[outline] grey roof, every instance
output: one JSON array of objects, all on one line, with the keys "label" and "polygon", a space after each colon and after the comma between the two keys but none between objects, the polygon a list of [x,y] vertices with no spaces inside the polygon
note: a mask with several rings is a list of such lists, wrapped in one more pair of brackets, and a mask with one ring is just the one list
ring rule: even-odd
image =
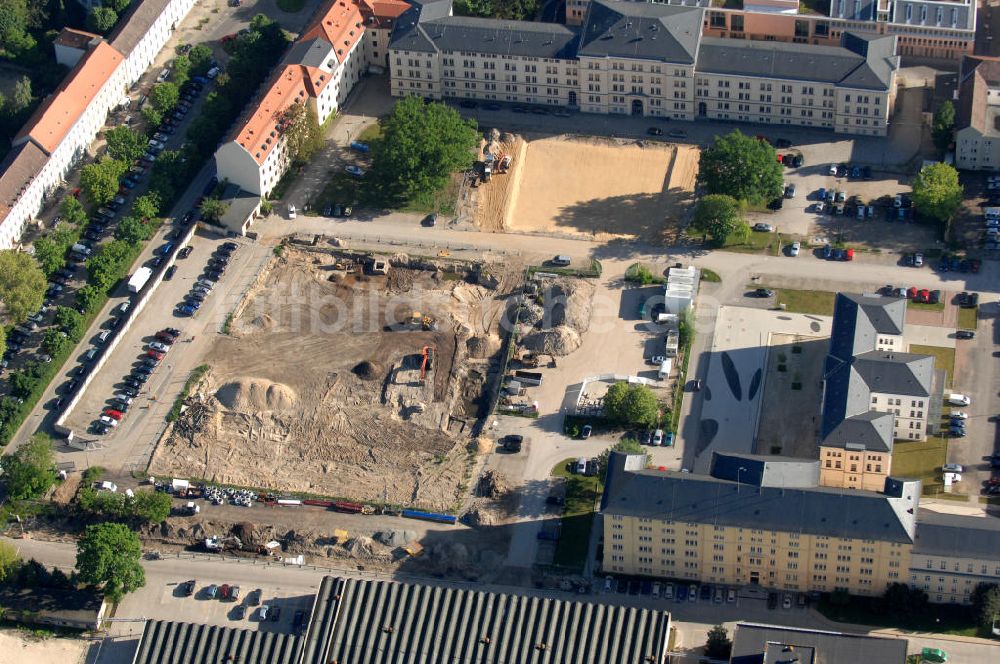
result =
[{"label": "grey roof", "polygon": [[329,42],[318,38],[294,42],[283,60],[284,64],[300,64],[305,66],[319,68],[325,65],[328,61],[332,60],[335,67],[337,64],[336,57]]},{"label": "grey roof", "polygon": [[173,0],[139,0],[132,3],[127,14],[119,20],[116,28],[108,40],[110,44],[127,58]]},{"label": "grey roof", "polygon": [[[369,664],[376,661],[398,664],[445,662],[452,664],[500,664],[541,661],[575,664],[642,664],[648,661],[664,661],[667,651],[669,615],[666,611],[438,586],[326,577],[321,584],[312,612],[312,622],[306,636],[301,664]],[[536,648],[545,643],[544,655]]]},{"label": "grey roof", "polygon": [[[976,3],[964,4],[960,2],[939,2],[920,0],[895,0],[891,17],[889,22],[893,24],[917,27],[936,27],[975,30]],[[921,20],[921,6],[926,6],[926,20]],[[938,8],[942,9],[942,20],[938,24],[937,17]],[[909,21],[907,17],[907,7],[911,7]],[[952,21],[952,10],[955,10],[955,22]],[[835,0],[830,4],[837,4]]]},{"label": "grey roof", "polygon": [[865,383],[871,392],[898,394],[916,397],[929,397],[933,374],[934,360],[932,356],[909,353],[878,351],[872,351],[856,356],[853,366],[856,373]]},{"label": "grey roof", "polygon": [[594,0],[590,3],[582,28],[579,50],[580,56],[634,58],[684,64],[695,63],[701,33],[704,10],[699,7],[675,6],[637,2],[613,2],[609,0]]},{"label": "grey roof", "polygon": [[844,33],[844,46],[825,46],[784,42],[776,42],[703,37],[698,52],[696,70],[700,73],[739,75],[772,79],[828,83],[851,88],[884,91],[890,88],[895,59],[890,53],[886,56],[881,44],[866,54],[845,46],[849,43],[856,46],[858,38],[863,43],[885,41],[890,45],[894,44],[894,37],[882,37],[872,40],[850,33]]},{"label": "grey roof", "polygon": [[911,560],[911,566],[919,567],[921,561],[915,556],[922,555],[945,556],[996,561],[1000,550],[1000,522],[993,516],[979,517],[939,513],[924,509],[919,511],[916,534]]},{"label": "grey roof", "polygon": [[55,589],[42,587],[22,588],[0,586],[0,605],[4,611],[4,617],[9,620],[17,620],[31,624],[60,624],[85,629],[96,629],[104,604],[103,598],[91,590],[75,590]]},{"label": "grey roof", "polygon": [[893,638],[750,623],[738,623],[734,630],[730,664],[775,664],[793,662],[800,664],[862,663],[867,664],[906,664],[908,641],[904,638]]},{"label": "grey roof", "polygon": [[417,3],[398,18],[390,43],[392,49],[426,52],[472,52],[488,54],[525,56],[560,59],[571,59],[576,56],[577,30],[559,24],[449,16],[441,8],[450,8],[450,2],[444,0],[422,5]]},{"label": "grey roof", "polygon": [[847,293],[838,293],[835,299],[830,354],[843,360],[864,352],[876,350],[878,334],[893,335],[903,335],[907,299],[896,297],[887,297],[863,295]]},{"label": "grey roof", "polygon": [[893,444],[893,431],[894,417],[891,413],[874,411],[869,411],[842,419],[822,440],[823,446],[866,450],[876,452],[884,452],[891,453]]},{"label": "grey roof", "polygon": [[4,220],[30,184],[46,164],[48,160],[48,156],[38,144],[28,139],[18,145],[12,147],[0,164],[0,221]]},{"label": "grey roof", "polygon": [[912,542],[916,509],[919,501],[920,483],[893,481],[894,494],[820,487],[805,489],[749,486],[707,476],[654,470],[628,471],[623,468],[625,453],[612,452],[607,473],[616,475],[606,486],[602,499],[602,511],[606,513],[689,523],[699,523],[732,527],[750,527],[771,531],[908,543]]},{"label": "grey roof", "polygon": [[218,664],[222,662],[238,662],[242,664],[297,664],[301,643],[300,637],[278,632],[241,629],[169,621],[151,620],[146,623],[132,664]]},{"label": "grey roof", "polygon": [[791,488],[805,488],[819,486],[819,460],[780,456],[755,455],[749,454],[714,452],[712,457],[710,475],[716,478],[750,485]]}]

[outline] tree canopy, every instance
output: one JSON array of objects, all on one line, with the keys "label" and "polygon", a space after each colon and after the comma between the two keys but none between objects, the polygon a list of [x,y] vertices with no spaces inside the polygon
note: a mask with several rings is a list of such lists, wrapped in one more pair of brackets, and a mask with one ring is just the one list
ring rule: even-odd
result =
[{"label": "tree canopy", "polygon": [[388,192],[409,200],[418,193],[437,190],[445,184],[451,173],[469,168],[474,160],[474,151],[479,139],[476,122],[465,120],[452,108],[436,101],[426,105],[420,97],[409,96],[396,103],[391,113],[379,119],[383,137],[373,146],[373,166],[376,175]]},{"label": "tree canopy", "polygon": [[145,585],[144,571],[140,563],[141,547],[138,536],[122,523],[102,523],[88,526],[78,545],[76,564],[81,582],[101,587],[108,597],[114,601],[120,600],[124,595]]},{"label": "tree canopy", "polygon": [[979,583],[971,595],[971,601],[977,624],[984,628],[991,628],[994,620],[1000,620],[1000,585],[995,584]]},{"label": "tree canopy", "polygon": [[652,390],[644,385],[631,385],[625,382],[619,382],[614,384],[608,389],[603,402],[605,416],[618,423],[629,425],[636,425],[653,426],[660,420],[660,407]]},{"label": "tree canopy", "polygon": [[939,107],[934,115],[932,130],[932,134],[935,145],[942,153],[948,149],[952,141],[956,115],[954,105],[951,100],[945,100]]},{"label": "tree canopy", "polygon": [[454,4],[454,12],[456,16],[467,16],[521,20],[530,21],[536,18],[541,3],[537,0],[456,0]]},{"label": "tree canopy", "polygon": [[106,292],[112,287],[125,275],[135,256],[133,243],[117,239],[110,242],[100,245],[94,254],[87,261],[87,266],[89,283],[101,291]]},{"label": "tree canopy", "polygon": [[152,89],[149,98],[153,108],[162,114],[164,114],[172,110],[178,103],[180,96],[179,87],[174,83],[169,81],[156,84]]},{"label": "tree canopy", "polygon": [[946,225],[950,222],[961,205],[964,194],[963,188],[959,181],[957,169],[948,164],[939,162],[924,166],[914,180],[912,193],[914,206],[919,214]]},{"label": "tree canopy", "polygon": [[709,194],[726,194],[739,201],[748,201],[755,204],[764,204],[782,195],[783,191],[783,180],[782,165],[778,163],[775,149],[768,143],[735,130],[729,134],[716,138],[712,146],[702,151],[700,158],[698,180],[706,185]]},{"label": "tree canopy", "polygon": [[78,312],[70,307],[60,306],[56,308],[54,319],[54,323],[60,330],[68,335],[72,340],[77,341],[82,338],[86,330],[84,317]]},{"label": "tree canopy", "polygon": [[87,15],[86,22],[87,29],[96,33],[105,34],[114,27],[118,20],[118,15],[116,11],[110,7],[97,6],[91,8]]},{"label": "tree canopy", "polygon": [[97,205],[103,205],[113,200],[120,186],[120,179],[128,171],[128,163],[106,156],[99,161],[85,165],[80,172],[80,180],[81,188],[88,198]]},{"label": "tree canopy", "polygon": [[29,31],[31,24],[31,4],[26,0],[4,0],[0,5],[0,53],[5,53],[12,57],[21,52],[29,50],[35,46],[36,41]]},{"label": "tree canopy", "polygon": [[705,649],[705,656],[711,659],[728,661],[731,653],[732,643],[728,635],[726,628],[721,624],[717,624],[708,631]]},{"label": "tree canopy", "polygon": [[55,483],[57,476],[55,468],[54,455],[49,439],[42,435],[36,434],[10,454],[0,457],[0,467],[3,471],[2,478],[6,486],[7,492],[12,499],[19,500],[36,498],[44,494]]},{"label": "tree canopy", "polygon": [[200,208],[203,217],[206,221],[217,222],[225,215],[229,208],[229,204],[222,201],[217,198],[209,197],[202,201]]},{"label": "tree canopy", "polygon": [[210,48],[203,44],[197,44],[191,49],[187,55],[190,65],[190,73],[195,76],[204,76],[211,67],[211,63],[213,58],[213,54]]},{"label": "tree canopy", "polygon": [[118,125],[105,132],[105,139],[107,143],[108,153],[112,158],[128,164],[132,163],[141,157],[147,151],[147,139],[143,136],[126,125]]},{"label": "tree canopy", "polygon": [[298,103],[294,103],[280,115],[280,120],[287,124],[283,133],[287,151],[292,161],[301,163],[308,162],[324,145],[323,131],[318,121],[318,117],[312,106]]},{"label": "tree canopy", "polygon": [[49,276],[53,274],[65,265],[65,256],[67,251],[80,237],[79,229],[69,225],[61,225],[47,235],[35,241],[33,246],[35,257],[44,273]]},{"label": "tree canopy", "polygon": [[21,561],[16,548],[11,543],[0,541],[0,585],[9,579],[8,578],[15,573],[20,565]]},{"label": "tree canopy", "polygon": [[694,213],[693,228],[704,233],[711,235],[713,243],[717,246],[724,246],[730,237],[745,238],[750,229],[742,216],[739,202],[731,196],[724,194],[708,194],[700,199]]},{"label": "tree canopy", "polygon": [[47,285],[46,277],[35,258],[26,253],[12,250],[2,250],[0,254],[0,301],[3,305],[8,322],[20,323],[29,315],[39,310],[43,303]]}]

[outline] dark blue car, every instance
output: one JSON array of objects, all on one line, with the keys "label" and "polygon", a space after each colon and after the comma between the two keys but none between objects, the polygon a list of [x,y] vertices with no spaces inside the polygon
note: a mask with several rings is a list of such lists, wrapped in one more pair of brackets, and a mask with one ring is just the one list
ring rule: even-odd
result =
[{"label": "dark blue car", "polygon": [[161,256],[168,256],[173,249],[174,245],[171,241],[163,245],[159,248],[158,248],[156,253]]}]

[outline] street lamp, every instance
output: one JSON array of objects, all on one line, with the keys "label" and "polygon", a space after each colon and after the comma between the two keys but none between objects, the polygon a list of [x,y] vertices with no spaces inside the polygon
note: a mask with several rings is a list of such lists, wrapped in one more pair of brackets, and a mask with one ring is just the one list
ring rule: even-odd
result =
[{"label": "street lamp", "polygon": [[737,490],[739,494],[740,484],[740,473],[745,471],[747,470],[744,466],[740,466],[737,470]]}]

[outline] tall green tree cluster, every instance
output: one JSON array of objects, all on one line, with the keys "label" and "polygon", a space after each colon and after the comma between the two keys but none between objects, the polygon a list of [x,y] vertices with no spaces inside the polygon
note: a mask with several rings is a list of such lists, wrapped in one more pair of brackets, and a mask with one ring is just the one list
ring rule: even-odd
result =
[{"label": "tall green tree cluster", "polygon": [[40,497],[52,487],[57,477],[54,458],[54,454],[49,438],[36,434],[12,453],[0,457],[0,468],[3,472],[2,477],[8,496],[15,500],[30,499]]},{"label": "tall green tree cluster", "polygon": [[39,309],[43,302],[47,284],[45,275],[34,257],[26,253],[12,250],[2,250],[0,254],[0,301],[3,316],[9,323],[18,323]]},{"label": "tall green tree cluster", "polygon": [[104,205],[114,199],[120,187],[120,179],[128,172],[129,162],[106,156],[100,160],[84,166],[80,172],[80,180],[81,188],[86,196],[96,205]]},{"label": "tall green tree cluster", "polygon": [[443,186],[452,173],[469,168],[473,163],[479,136],[475,121],[463,119],[453,108],[438,102],[426,104],[419,97],[409,96],[396,103],[391,113],[379,120],[383,136],[373,147],[373,167],[381,185],[391,194],[408,199],[421,192],[433,191]]},{"label": "tall green tree cluster", "polygon": [[315,111],[311,105],[294,103],[279,116],[279,120],[285,124],[283,135],[286,142],[286,148],[293,162],[304,163],[309,161],[324,145],[324,136]]},{"label": "tall green tree cluster", "polygon": [[619,382],[610,386],[603,400],[604,415],[612,421],[625,425],[634,425],[651,427],[655,426],[660,419],[660,406],[652,390],[645,385],[631,384],[624,382]]},{"label": "tall green tree cluster", "polygon": [[742,215],[740,203],[731,196],[724,194],[708,194],[700,199],[695,210],[692,226],[695,230],[705,233],[711,236],[713,244],[717,246],[724,246],[730,238],[745,239],[750,230]]},{"label": "tall green tree cluster", "polygon": [[467,16],[531,21],[535,18],[542,4],[539,0],[455,0],[453,10],[456,16]]},{"label": "tall green tree cluster", "polygon": [[763,205],[783,195],[783,166],[778,162],[776,150],[768,143],[735,130],[729,134],[716,138],[713,145],[702,151],[699,163],[698,181],[703,183],[710,194],[724,194],[738,201],[745,201],[757,205]]},{"label": "tall green tree cluster", "polygon": [[955,125],[956,114],[954,105],[951,100],[945,100],[939,107],[934,115],[932,129],[932,135],[935,145],[941,153],[946,151],[952,143]]},{"label": "tall green tree cluster", "polygon": [[76,565],[80,581],[101,588],[107,597],[113,601],[119,601],[124,595],[145,585],[145,574],[140,562],[142,551],[138,536],[122,523],[103,523],[88,526],[77,545]]},{"label": "tall green tree cluster", "polygon": [[964,189],[959,181],[957,170],[949,164],[938,162],[923,167],[914,180],[912,186],[912,194],[914,207],[920,215],[935,220],[947,228],[961,205],[964,195]]}]

